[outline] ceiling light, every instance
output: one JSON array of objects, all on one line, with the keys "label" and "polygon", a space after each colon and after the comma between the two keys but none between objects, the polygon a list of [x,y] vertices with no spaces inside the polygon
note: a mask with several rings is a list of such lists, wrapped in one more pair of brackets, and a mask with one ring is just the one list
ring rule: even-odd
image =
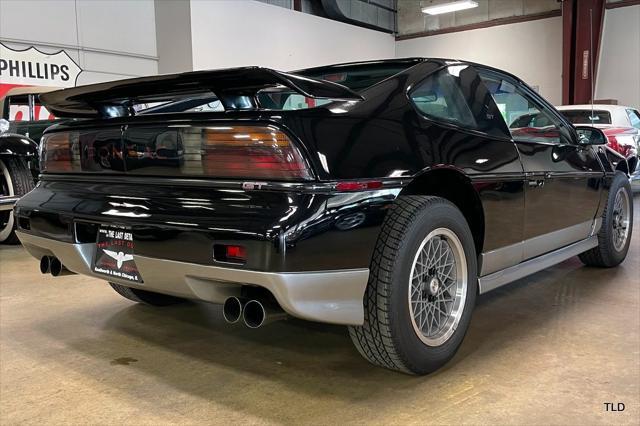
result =
[{"label": "ceiling light", "polygon": [[468,9],[478,7],[478,2],[471,0],[458,0],[454,1],[425,7],[422,8],[422,12],[426,14],[433,15],[441,14],[446,13]]}]

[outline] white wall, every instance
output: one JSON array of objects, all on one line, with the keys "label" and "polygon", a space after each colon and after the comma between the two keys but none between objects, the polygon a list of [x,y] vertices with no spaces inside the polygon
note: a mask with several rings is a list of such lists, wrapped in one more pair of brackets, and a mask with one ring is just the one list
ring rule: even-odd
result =
[{"label": "white wall", "polygon": [[258,65],[283,70],[288,70],[334,63],[373,59],[394,58],[395,40],[391,35],[253,1],[237,0],[198,1],[191,0],[191,15],[193,66],[194,70],[254,65]]},{"label": "white wall", "polygon": [[396,57],[419,56],[453,58],[473,61],[503,69],[516,75],[532,86],[538,86],[541,94],[553,104],[561,105],[562,93],[562,24],[560,16],[545,19],[431,36],[399,41],[396,45]]},{"label": "white wall", "polygon": [[640,5],[606,9],[599,65],[596,82],[596,99],[617,99],[619,104],[640,108]]},{"label": "white wall", "polygon": [[83,70],[78,79],[77,85],[157,73],[156,35],[153,0],[120,1],[116,0],[67,0],[45,1],[30,0],[10,1],[1,0],[0,5],[0,41],[13,49],[24,49],[33,45],[44,52],[53,53],[63,49],[78,63]]}]

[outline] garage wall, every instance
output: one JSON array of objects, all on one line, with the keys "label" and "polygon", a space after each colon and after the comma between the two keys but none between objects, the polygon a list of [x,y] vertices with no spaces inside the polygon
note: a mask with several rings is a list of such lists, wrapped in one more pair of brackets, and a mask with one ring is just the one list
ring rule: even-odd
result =
[{"label": "garage wall", "polygon": [[192,0],[191,5],[191,14],[193,69],[203,69],[255,65],[265,66],[283,70],[288,70],[332,63],[395,57],[395,38],[391,35],[346,24],[315,16],[253,1],[222,0],[214,1],[202,1]]},{"label": "garage wall", "polygon": [[606,9],[605,16],[601,50],[596,85],[596,99],[617,99],[619,104],[640,108],[640,5]]},{"label": "garage wall", "polygon": [[153,0],[120,1],[116,0],[72,0],[40,1],[34,0],[4,1],[0,2],[0,41],[13,49],[24,49],[34,45],[43,52],[54,53],[63,49],[78,63],[83,70],[77,81],[77,85],[157,73],[156,33]]},{"label": "garage wall", "polygon": [[538,86],[540,93],[551,102],[560,105],[562,97],[562,83],[561,79],[562,61],[562,27],[561,16],[544,19],[430,36],[398,41],[396,45],[396,57],[423,56],[463,59],[485,64],[506,70],[516,75],[532,86]]}]

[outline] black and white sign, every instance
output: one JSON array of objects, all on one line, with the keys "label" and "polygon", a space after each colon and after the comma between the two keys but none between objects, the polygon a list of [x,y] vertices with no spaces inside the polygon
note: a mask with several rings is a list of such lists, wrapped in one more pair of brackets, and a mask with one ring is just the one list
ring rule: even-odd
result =
[{"label": "black and white sign", "polygon": [[44,53],[34,47],[23,50],[14,50],[0,43],[0,84],[57,87],[61,88],[74,87],[77,79],[82,70],[64,50],[51,54]]},{"label": "black and white sign", "polygon": [[109,226],[101,226],[98,233],[93,271],[111,277],[139,283],[143,283],[133,257],[135,245],[133,239],[133,235],[129,229]]}]

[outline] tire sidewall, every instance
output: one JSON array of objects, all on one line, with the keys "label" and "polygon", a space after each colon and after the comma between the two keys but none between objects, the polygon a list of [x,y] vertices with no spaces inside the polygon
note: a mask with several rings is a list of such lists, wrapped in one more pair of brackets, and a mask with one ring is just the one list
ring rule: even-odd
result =
[{"label": "tire sidewall", "polygon": [[[473,237],[464,217],[457,208],[446,200],[442,201],[420,212],[408,228],[397,256],[392,275],[393,282],[391,300],[390,327],[400,356],[408,367],[415,372],[427,372],[432,371],[452,358],[463,339],[469,324],[475,303],[477,288],[477,264]],[[454,232],[462,244],[467,265],[467,292],[462,315],[456,329],[450,338],[440,346],[427,346],[417,335],[412,324],[408,296],[412,266],[416,253],[427,234],[438,228],[446,228]]]},{"label": "tire sidewall", "polygon": [[[14,215],[13,211],[9,211],[7,221],[3,226],[0,222],[0,244],[10,239],[15,229],[15,222]],[[9,190],[9,194],[5,194],[11,196],[15,195],[16,190],[12,175],[9,167],[11,166],[0,157],[0,173],[6,181]]]},{"label": "tire sidewall", "polygon": [[[612,265],[616,265],[622,262],[626,257],[631,241],[633,226],[633,194],[627,176],[620,172],[617,172],[612,181],[607,199],[607,213],[603,220],[602,225],[604,229],[602,231],[605,237],[606,252],[609,256],[608,263]],[[629,204],[629,225],[627,238],[625,245],[621,251],[616,251],[613,240],[613,214],[616,194],[622,188],[626,192]]]}]

